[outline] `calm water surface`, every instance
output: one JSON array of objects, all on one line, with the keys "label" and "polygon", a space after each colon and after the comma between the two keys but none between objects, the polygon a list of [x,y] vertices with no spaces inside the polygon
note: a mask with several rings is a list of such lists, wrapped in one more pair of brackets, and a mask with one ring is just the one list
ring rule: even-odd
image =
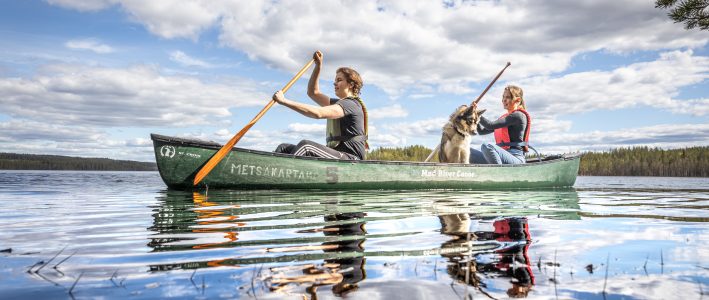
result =
[{"label": "calm water surface", "polygon": [[528,191],[214,191],[197,193],[166,190],[156,172],[74,172],[0,171],[0,299],[95,299],[141,299],[169,297],[191,299],[240,298],[328,299],[341,297],[356,299],[503,299],[512,296],[536,299],[700,299],[709,289],[709,178],[579,177],[575,189]]}]

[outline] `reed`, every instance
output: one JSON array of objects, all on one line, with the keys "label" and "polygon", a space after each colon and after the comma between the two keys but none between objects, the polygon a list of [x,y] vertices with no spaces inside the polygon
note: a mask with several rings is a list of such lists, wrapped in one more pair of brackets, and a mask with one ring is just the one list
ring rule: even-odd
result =
[{"label": "reed", "polygon": [[37,270],[33,271],[36,273],[39,273],[39,271],[50,263],[63,252],[66,248],[66,246],[63,248],[48,261],[37,269]]},{"label": "reed", "polygon": [[68,292],[71,297],[74,298],[73,291],[77,284],[83,275],[85,273],[82,271],[79,276],[78,276],[76,280],[71,287]]}]

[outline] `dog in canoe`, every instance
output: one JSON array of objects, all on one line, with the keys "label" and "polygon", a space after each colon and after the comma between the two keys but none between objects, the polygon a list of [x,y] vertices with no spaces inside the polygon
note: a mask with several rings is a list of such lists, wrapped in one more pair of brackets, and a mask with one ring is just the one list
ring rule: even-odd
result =
[{"label": "dog in canoe", "polygon": [[439,147],[438,157],[440,162],[451,163],[468,163],[470,154],[470,144],[473,135],[477,135],[477,128],[481,115],[487,110],[478,110],[476,105],[471,106],[461,105],[454,113],[450,115],[449,120],[442,129],[442,135]]}]

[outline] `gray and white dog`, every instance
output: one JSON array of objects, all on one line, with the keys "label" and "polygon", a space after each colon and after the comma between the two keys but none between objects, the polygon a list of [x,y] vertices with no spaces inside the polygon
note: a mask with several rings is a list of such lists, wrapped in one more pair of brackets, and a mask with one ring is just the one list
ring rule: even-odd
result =
[{"label": "gray and white dog", "polygon": [[481,116],[486,110],[478,110],[476,105],[470,106],[462,105],[449,117],[449,121],[444,125],[438,153],[439,161],[447,163],[468,163],[470,154],[470,143],[473,135],[477,135],[477,126],[480,120]]}]

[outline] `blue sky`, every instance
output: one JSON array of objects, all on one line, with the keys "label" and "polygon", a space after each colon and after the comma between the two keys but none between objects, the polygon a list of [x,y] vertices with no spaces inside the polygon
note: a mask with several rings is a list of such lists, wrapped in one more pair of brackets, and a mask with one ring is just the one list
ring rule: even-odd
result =
[{"label": "blue sky", "polygon": [[[647,0],[543,1],[244,1],[29,0],[0,2],[0,152],[49,154],[153,161],[150,132],[225,142],[249,122],[270,99],[311,57],[315,49],[325,52],[320,85],[325,93],[333,96],[332,79],[337,66],[352,66],[362,74],[365,84],[362,95],[370,112],[370,144],[374,147],[394,147],[418,144],[433,148],[440,139],[440,130],[452,110],[475,99],[507,61],[513,63],[480,103],[489,119],[502,115],[501,91],[507,83],[522,86],[533,119],[532,142],[543,153],[607,150],[611,148],[643,145],[666,148],[709,145],[709,31],[686,30]],[[240,147],[272,151],[281,141],[294,143],[304,138],[323,142],[325,121],[307,118],[276,105],[238,142]],[[311,103],[305,92],[309,72],[285,95],[290,99]],[[493,139],[491,135],[473,138],[473,146]]]}]

